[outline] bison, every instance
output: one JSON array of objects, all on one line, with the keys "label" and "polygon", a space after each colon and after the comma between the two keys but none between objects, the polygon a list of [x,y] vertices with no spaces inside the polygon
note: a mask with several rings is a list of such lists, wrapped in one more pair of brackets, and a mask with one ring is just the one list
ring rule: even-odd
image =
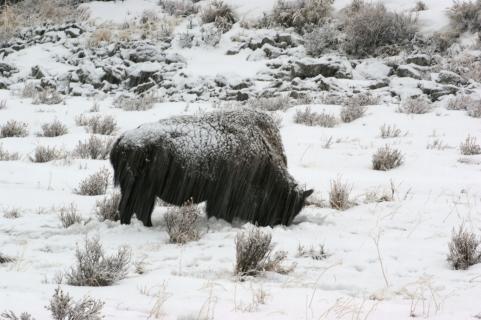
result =
[{"label": "bison", "polygon": [[210,112],[199,115],[176,116],[156,122],[144,124],[123,134],[114,142],[109,159],[114,169],[114,183],[121,188],[121,200],[119,205],[120,219],[122,224],[129,224],[133,213],[147,226],[151,226],[151,215],[157,197],[170,204],[181,205],[188,200],[198,203],[206,201],[206,212],[209,217],[216,217],[231,222],[236,218],[262,226],[289,225],[304,206],[305,200],[313,191],[301,189],[287,170],[287,162],[279,131],[273,119],[266,113],[249,109]]}]

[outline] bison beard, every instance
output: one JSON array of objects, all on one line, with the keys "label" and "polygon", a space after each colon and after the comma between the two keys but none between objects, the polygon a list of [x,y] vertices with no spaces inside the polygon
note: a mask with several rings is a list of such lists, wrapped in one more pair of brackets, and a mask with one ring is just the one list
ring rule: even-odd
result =
[{"label": "bison beard", "polygon": [[133,213],[147,226],[151,226],[151,215],[157,197],[170,204],[181,205],[191,198],[196,203],[207,201],[206,208],[207,215],[223,219],[230,222],[235,218],[251,222],[262,226],[282,224],[289,225],[302,208],[306,198],[313,190],[301,191],[287,171],[287,164],[279,132],[271,117],[264,113],[252,110],[243,110],[206,113],[200,116],[179,116],[143,125],[120,136],[113,146],[110,157],[114,170],[115,185],[120,185],[122,195],[119,207],[121,222],[129,224]]}]

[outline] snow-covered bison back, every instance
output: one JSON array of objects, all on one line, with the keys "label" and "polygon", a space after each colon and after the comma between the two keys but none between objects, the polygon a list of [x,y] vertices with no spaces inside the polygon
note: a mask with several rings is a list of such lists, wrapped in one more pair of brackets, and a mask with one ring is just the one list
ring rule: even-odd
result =
[{"label": "snow-covered bison back", "polygon": [[171,204],[180,205],[192,198],[195,203],[207,201],[206,210],[209,217],[213,216],[230,221],[237,218],[264,226],[280,224],[288,225],[304,206],[305,198],[311,194],[312,190],[302,191],[287,170],[287,163],[279,131],[272,118],[264,113],[248,109],[232,111],[212,112],[197,116],[178,116],[142,125],[121,135],[113,146],[110,159],[114,169],[115,184],[120,186],[122,195],[119,210],[122,223],[130,223],[133,213],[147,226],[151,226],[151,215],[157,197]]}]

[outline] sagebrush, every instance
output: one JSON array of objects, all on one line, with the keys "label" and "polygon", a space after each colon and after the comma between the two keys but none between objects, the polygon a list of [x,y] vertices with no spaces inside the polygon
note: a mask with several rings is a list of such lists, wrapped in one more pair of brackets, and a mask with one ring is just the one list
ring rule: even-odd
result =
[{"label": "sagebrush", "polygon": [[169,208],[167,212],[164,216],[164,220],[169,236],[170,242],[182,244],[199,239],[201,234],[201,212],[198,206],[191,201],[187,201],[183,206]]},{"label": "sagebrush", "polygon": [[373,156],[372,159],[372,166],[374,170],[378,170],[385,171],[393,169],[403,164],[403,159],[404,157],[400,151],[391,147],[387,145],[386,146],[379,148]]},{"label": "sagebrush", "polygon": [[453,230],[452,232],[452,236],[451,240],[448,245],[449,251],[447,258],[451,265],[455,270],[464,270],[468,268],[473,265],[481,262],[481,253],[480,248],[481,240],[473,233],[466,230],[461,225],[458,230],[459,231]]},{"label": "sagebrush", "polygon": [[130,261],[130,250],[124,247],[120,248],[114,255],[107,256],[98,238],[86,239],[83,246],[83,250],[77,246],[76,253],[76,263],[65,275],[67,284],[75,286],[109,286],[122,279],[124,279],[127,274]]}]

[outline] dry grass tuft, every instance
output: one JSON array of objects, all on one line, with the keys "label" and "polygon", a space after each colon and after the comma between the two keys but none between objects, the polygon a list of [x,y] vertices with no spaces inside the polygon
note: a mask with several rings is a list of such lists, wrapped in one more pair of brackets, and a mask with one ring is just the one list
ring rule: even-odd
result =
[{"label": "dry grass tuft", "polygon": [[254,276],[266,271],[270,271],[279,273],[286,274],[292,271],[294,266],[285,267],[283,264],[287,256],[286,252],[280,251],[273,254],[273,246],[271,243],[272,235],[268,232],[263,232],[261,228],[256,227],[252,227],[248,230],[239,232],[236,237],[235,241],[236,247],[236,262],[235,273],[241,276]]},{"label": "dry grass tuft", "polygon": [[373,169],[376,170],[385,171],[393,169],[400,166],[403,162],[403,156],[399,150],[393,149],[387,145],[386,146],[379,148],[375,154],[373,155],[372,162]]},{"label": "dry grass tuft", "polygon": [[81,181],[79,187],[74,191],[78,194],[81,195],[94,196],[101,195],[105,194],[110,180],[110,173],[108,169],[104,168]]},{"label": "dry grass tuft", "polygon": [[0,138],[15,137],[26,137],[28,134],[28,125],[27,123],[14,120],[10,120],[5,124],[1,126],[0,127]]},{"label": "dry grass tuft", "polygon": [[78,208],[73,203],[68,206],[61,207],[59,210],[59,218],[64,228],[68,228],[73,225],[82,223],[83,220],[81,216],[78,212]]},{"label": "dry grass tuft", "polygon": [[466,270],[471,266],[480,262],[481,262],[481,252],[479,248],[481,241],[476,235],[468,231],[464,230],[464,226],[460,226],[457,232],[453,229],[451,241],[448,246],[449,248],[449,253],[447,259],[455,270]]},{"label": "dry grass tuft", "polygon": [[477,141],[476,137],[468,136],[464,142],[460,144],[460,150],[462,155],[476,155],[481,154],[481,147],[477,142]]},{"label": "dry grass tuft", "polygon": [[199,239],[201,234],[201,212],[198,206],[191,201],[187,201],[182,207],[171,207],[164,216],[164,220],[169,236],[170,242],[182,244]]},{"label": "dry grass tuft", "polygon": [[296,110],[294,118],[294,122],[298,124],[303,124],[309,126],[318,126],[330,128],[334,127],[337,123],[335,116],[325,113],[321,113],[313,112],[310,107],[307,107],[303,110]]},{"label": "dry grass tuft", "polygon": [[95,212],[98,217],[100,221],[110,220],[111,221],[117,221],[120,219],[119,206],[121,198],[121,193],[117,190],[101,199],[96,202],[96,208]]}]

